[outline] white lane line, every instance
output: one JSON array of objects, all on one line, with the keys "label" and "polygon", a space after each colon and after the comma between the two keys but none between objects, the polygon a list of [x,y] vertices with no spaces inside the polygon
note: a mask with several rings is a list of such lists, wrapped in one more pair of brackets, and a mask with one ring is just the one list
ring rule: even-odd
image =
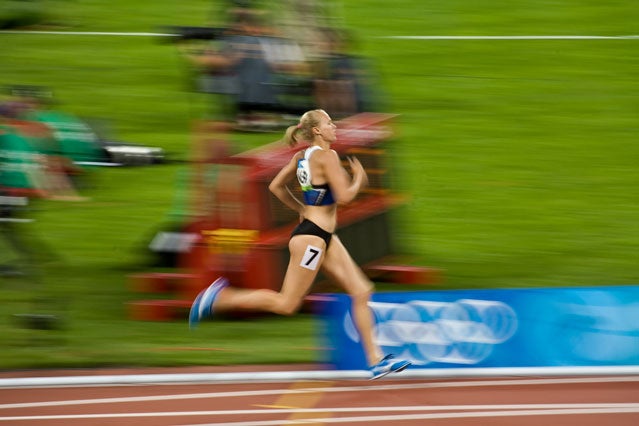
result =
[{"label": "white lane line", "polygon": [[0,409],[32,408],[39,407],[86,405],[95,404],[110,404],[155,401],[248,397],[270,395],[299,394],[314,392],[334,393],[383,391],[432,389],[441,388],[483,387],[496,386],[523,386],[577,384],[627,383],[639,382],[639,376],[625,377],[618,377],[571,378],[539,379],[511,379],[416,383],[386,384],[379,384],[355,386],[296,389],[285,388],[277,389],[196,393],[123,397],[50,401],[0,404]]},{"label": "white lane line", "polygon": [[8,30],[0,30],[0,34],[27,35],[69,35],[92,36],[125,36],[158,37],[176,37],[180,34],[164,33],[142,32],[97,32],[61,31],[30,31]]},{"label": "white lane line", "polygon": [[[299,380],[369,380],[370,372],[362,370],[314,370],[310,371],[250,372],[227,373],[155,374],[103,375],[83,376],[0,378],[0,389],[19,388],[37,388],[70,386],[107,386],[131,384],[135,385],[146,384],[183,384],[242,383],[289,382]],[[400,379],[435,379],[468,378],[523,377],[611,376],[639,376],[639,365],[622,366],[538,367],[457,368],[439,369],[420,368],[407,370],[394,377]]]},{"label": "white lane line", "polygon": [[[400,35],[396,36],[382,36],[377,38],[395,39],[400,40],[639,40],[639,35],[611,35],[607,36],[597,35]],[[130,36],[153,37],[179,37],[181,34],[169,33],[139,32],[118,32],[96,31],[78,32],[80,31],[35,31],[1,30],[0,34],[29,35],[57,35],[90,36]]]},{"label": "white lane line", "polygon": [[[327,422],[332,423],[420,419],[441,418],[514,416],[519,415],[594,414],[634,413],[639,411],[639,403],[605,403],[603,404],[517,404],[495,405],[460,405],[389,407],[332,407],[303,409],[227,410],[191,411],[156,412],[118,413],[71,414],[65,415],[33,415],[0,417],[0,421],[67,420],[121,418],[135,418],[213,416],[243,416],[248,415],[297,414],[328,413],[395,412],[410,411],[423,413],[385,415],[380,416],[340,417],[303,419],[304,422]],[[223,423],[230,425],[253,424],[272,424],[258,421],[249,423],[241,422],[237,423]],[[278,420],[276,424],[290,424],[285,420]],[[450,411],[443,413],[424,413],[433,411]],[[295,422],[303,421],[298,418]]]},{"label": "white lane line", "polygon": [[195,424],[190,426],[262,426],[293,425],[327,423],[386,422],[409,420],[447,419],[462,418],[510,417],[519,416],[562,415],[605,414],[614,414],[635,413],[639,411],[631,408],[629,409],[594,409],[572,410],[543,410],[521,411],[501,411],[450,413],[441,413],[406,415],[353,417],[331,418],[301,419],[291,420],[268,421],[221,423]]},{"label": "white lane line", "polygon": [[161,395],[150,396],[122,397],[72,400],[50,401],[27,403],[22,403],[4,404],[0,405],[0,409],[32,408],[41,407],[67,406],[100,404],[110,404],[142,402],[199,399],[226,398],[248,397],[268,395],[275,395],[295,393],[303,393],[303,390],[297,390],[279,389],[277,390],[270,390],[218,392],[187,394]]},{"label": "white lane line", "polygon": [[407,36],[385,36],[381,38],[404,40],[639,40],[639,35],[623,35],[609,36],[587,35],[491,35],[474,35],[463,36],[455,35],[439,35],[425,36],[409,35]]},{"label": "white lane line", "polygon": [[[75,376],[10,378],[0,379],[0,388],[24,388],[74,386],[106,386],[136,384],[187,384],[210,383],[254,383],[277,382],[288,382],[298,380],[346,380],[350,379],[363,380],[370,378],[370,372],[361,370],[314,370],[310,371],[239,372],[235,373],[198,373],[176,374],[140,374]],[[639,367],[636,373],[639,374]],[[616,374],[612,372],[608,374]]]}]

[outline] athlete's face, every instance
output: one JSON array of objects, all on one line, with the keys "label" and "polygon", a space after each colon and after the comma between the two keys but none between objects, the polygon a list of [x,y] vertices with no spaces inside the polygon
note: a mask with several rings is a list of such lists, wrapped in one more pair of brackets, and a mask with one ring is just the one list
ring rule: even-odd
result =
[{"label": "athlete's face", "polygon": [[334,142],[336,139],[336,126],[333,122],[328,114],[322,114],[318,126],[316,126],[315,131],[316,135],[328,142]]}]

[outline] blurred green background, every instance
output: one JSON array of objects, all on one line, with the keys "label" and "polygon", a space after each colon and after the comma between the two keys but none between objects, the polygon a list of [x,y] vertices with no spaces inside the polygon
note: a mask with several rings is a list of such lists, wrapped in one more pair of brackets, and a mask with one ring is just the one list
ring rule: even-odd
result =
[{"label": "blurred green background", "polygon": [[[398,133],[390,153],[393,185],[411,198],[394,216],[397,242],[402,251],[415,256],[415,263],[443,269],[446,281],[433,288],[535,287],[639,284],[639,145],[639,39],[439,39],[396,39],[392,36],[461,36],[584,35],[613,36],[638,34],[639,10],[634,1],[489,1],[346,0],[330,3],[335,20],[355,35],[355,52],[370,59],[385,97],[380,109],[398,115]],[[75,203],[47,200],[34,204],[34,222],[24,228],[47,256],[38,278],[0,278],[0,368],[307,362],[318,361],[315,319],[304,313],[288,319],[271,317],[209,323],[190,333],[185,323],[134,322],[127,319],[125,303],[135,298],[127,287],[127,274],[144,267],[144,247],[153,233],[169,222],[189,149],[191,122],[212,106],[206,96],[189,91],[189,70],[173,45],[156,36],[56,35],[0,32],[0,84],[44,85],[53,89],[63,111],[107,122],[118,139],[165,148],[172,163],[150,167],[97,169],[81,193],[91,199]],[[33,31],[157,33],[163,25],[204,25],[214,20],[223,2],[203,1],[44,0],[3,2],[0,7],[0,22],[11,22],[17,14]],[[29,330],[16,325],[14,315],[38,309],[61,318],[61,330]],[[231,139],[237,152],[273,141],[279,134],[236,134]],[[0,262],[11,261],[11,254],[0,240]],[[407,288],[379,284],[379,291]]]}]

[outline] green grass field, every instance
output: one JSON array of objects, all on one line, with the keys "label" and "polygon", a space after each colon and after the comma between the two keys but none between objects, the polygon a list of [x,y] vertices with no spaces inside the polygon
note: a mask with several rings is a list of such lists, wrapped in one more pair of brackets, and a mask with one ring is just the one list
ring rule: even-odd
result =
[{"label": "green grass field", "polygon": [[[334,13],[357,37],[357,51],[373,62],[384,100],[383,111],[400,114],[390,156],[393,186],[410,196],[410,202],[396,212],[397,243],[420,264],[443,268],[446,280],[439,288],[468,288],[639,284],[639,184],[637,135],[639,131],[639,39],[521,40],[482,39],[402,40],[388,36],[466,36],[579,35],[613,36],[638,34],[639,11],[631,1],[467,1],[343,1]],[[79,203],[40,201],[28,230],[57,256],[45,264],[41,280],[0,278],[0,368],[305,362],[317,360],[314,320],[308,316],[208,323],[192,334],[183,323],[139,323],[126,319],[125,303],[133,298],[126,286],[126,274],[144,266],[142,248],[154,232],[170,221],[184,162],[159,166],[95,170],[84,193],[91,200]],[[205,111],[207,98],[188,91],[188,69],[173,46],[156,37],[19,34],[0,33],[0,84],[35,84],[53,87],[62,109],[80,116],[107,120],[119,139],[163,147],[173,160],[188,158],[190,123]],[[211,2],[201,0],[185,2],[56,0],[42,2],[50,29],[62,31],[154,32],[164,25],[204,25],[211,15]],[[63,318],[64,330],[47,332],[17,328],[11,315],[35,309],[36,305]],[[241,150],[275,140],[278,134],[234,134],[234,149]],[[0,262],[10,261],[12,256],[0,239]]]}]

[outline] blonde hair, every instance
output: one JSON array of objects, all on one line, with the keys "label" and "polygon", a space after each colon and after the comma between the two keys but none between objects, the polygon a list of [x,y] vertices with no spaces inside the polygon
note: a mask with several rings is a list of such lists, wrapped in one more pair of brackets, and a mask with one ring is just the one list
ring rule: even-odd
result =
[{"label": "blonde hair", "polygon": [[299,124],[290,126],[286,130],[282,140],[290,146],[295,146],[298,142],[303,141],[311,142],[314,139],[313,128],[319,126],[322,115],[328,115],[323,109],[316,109],[305,112],[300,119]]}]

